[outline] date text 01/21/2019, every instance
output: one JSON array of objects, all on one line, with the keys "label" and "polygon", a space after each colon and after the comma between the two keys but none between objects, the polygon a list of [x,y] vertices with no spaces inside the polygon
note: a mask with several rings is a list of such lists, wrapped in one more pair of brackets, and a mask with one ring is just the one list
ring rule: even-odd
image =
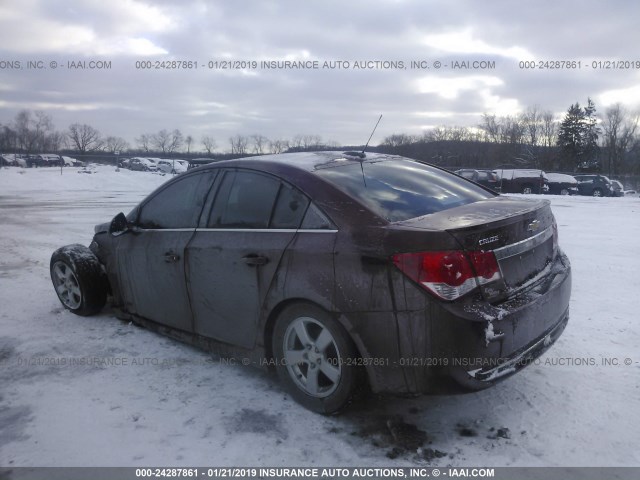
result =
[{"label": "date text 01/21/2019", "polygon": [[532,61],[519,61],[518,65],[520,69],[529,70],[578,70],[585,69],[608,70],[631,70],[640,69],[640,60],[595,60],[588,62],[577,60],[544,60]]}]

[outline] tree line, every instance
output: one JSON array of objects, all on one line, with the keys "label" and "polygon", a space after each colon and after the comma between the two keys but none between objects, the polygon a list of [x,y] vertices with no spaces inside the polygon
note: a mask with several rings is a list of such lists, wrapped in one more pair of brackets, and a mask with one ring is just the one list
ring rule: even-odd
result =
[{"label": "tree line", "polygon": [[[628,111],[619,104],[609,107],[602,115],[598,115],[594,102],[589,97],[585,106],[576,103],[571,105],[561,119],[557,119],[552,112],[536,106],[530,107],[520,115],[502,116],[487,113],[483,114],[478,125],[471,127],[443,125],[425,130],[420,136],[401,133],[389,135],[376,147],[370,150],[404,155],[448,167],[494,168],[499,166],[530,167],[569,172],[578,170],[601,171],[611,174],[640,173],[640,137],[638,129],[639,115]],[[99,153],[118,154],[138,154],[158,156],[174,156],[178,154],[217,156],[237,156],[341,148],[337,142],[323,140],[318,134],[298,134],[291,138],[270,139],[261,134],[243,135],[237,134],[228,138],[228,149],[221,153],[214,135],[203,135],[198,143],[191,135],[185,135],[178,129],[163,129],[154,133],[144,133],[137,137],[133,146],[121,137],[104,135],[91,125],[75,123],[63,131],[56,130],[51,116],[42,111],[21,110],[10,123],[0,125],[0,152],[13,153],[49,153],[67,151],[83,155]]]},{"label": "tree line", "polygon": [[421,135],[395,134],[386,137],[378,147],[380,151],[399,154],[450,167],[496,168],[500,166],[540,168],[551,171],[599,171],[611,174],[633,173],[640,174],[640,133],[638,129],[640,114],[628,111],[618,103],[606,109],[603,115],[598,115],[593,101],[589,98],[584,108],[577,103],[571,105],[561,119],[556,119],[553,113],[535,106],[516,116],[500,116],[484,113],[480,122],[476,127],[440,126],[426,130]]},{"label": "tree line", "polygon": [[[68,151],[83,155],[94,153],[126,153],[133,154],[174,155],[179,153],[217,155],[218,143],[212,135],[203,135],[198,145],[192,135],[184,135],[179,129],[168,130],[164,129],[154,133],[144,133],[137,137],[133,146],[123,138],[115,136],[105,136],[91,125],[76,123],[72,124],[64,131],[56,130],[51,116],[42,111],[21,110],[12,121],[6,124],[0,124],[0,152],[29,154]],[[299,134],[290,139],[270,139],[261,134],[243,135],[237,134],[228,139],[229,149],[226,154],[239,155],[278,153],[293,151],[325,149],[339,147],[338,142],[324,142],[321,136],[312,134]]]}]

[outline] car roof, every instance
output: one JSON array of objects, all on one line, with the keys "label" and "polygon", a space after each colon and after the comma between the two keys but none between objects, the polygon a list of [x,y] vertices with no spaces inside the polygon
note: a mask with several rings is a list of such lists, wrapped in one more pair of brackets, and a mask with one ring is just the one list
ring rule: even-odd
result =
[{"label": "car roof", "polygon": [[564,181],[575,182],[576,180],[572,175],[559,173],[555,173],[551,172],[553,173],[546,173],[546,177],[547,176],[549,180],[558,181]]},{"label": "car roof", "polygon": [[365,153],[363,158],[358,157],[359,152],[322,151],[318,152],[301,152],[256,156],[220,161],[210,164],[203,165],[198,169],[213,169],[223,167],[231,168],[236,167],[257,168],[267,170],[274,168],[278,170],[301,170],[309,172],[313,172],[320,169],[338,167],[351,164],[370,163],[385,160],[405,158],[395,155],[372,153]]}]

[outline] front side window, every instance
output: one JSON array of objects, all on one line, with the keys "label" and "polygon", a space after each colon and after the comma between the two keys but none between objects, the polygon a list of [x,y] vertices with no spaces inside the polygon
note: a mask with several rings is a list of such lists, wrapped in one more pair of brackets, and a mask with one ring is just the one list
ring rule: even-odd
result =
[{"label": "front side window", "polygon": [[209,171],[184,177],[163,189],[142,206],[138,222],[141,228],[153,229],[196,228],[211,182],[212,175]]}]

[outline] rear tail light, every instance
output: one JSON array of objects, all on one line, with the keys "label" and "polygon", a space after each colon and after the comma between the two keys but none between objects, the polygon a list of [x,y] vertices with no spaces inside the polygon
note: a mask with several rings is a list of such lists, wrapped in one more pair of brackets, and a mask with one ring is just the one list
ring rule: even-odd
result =
[{"label": "rear tail light", "polygon": [[403,253],[394,255],[391,260],[402,272],[422,287],[444,300],[454,300],[462,296],[484,284],[500,279],[501,273],[495,256],[492,251],[474,251],[470,252],[456,251],[439,251],[435,252]]}]

